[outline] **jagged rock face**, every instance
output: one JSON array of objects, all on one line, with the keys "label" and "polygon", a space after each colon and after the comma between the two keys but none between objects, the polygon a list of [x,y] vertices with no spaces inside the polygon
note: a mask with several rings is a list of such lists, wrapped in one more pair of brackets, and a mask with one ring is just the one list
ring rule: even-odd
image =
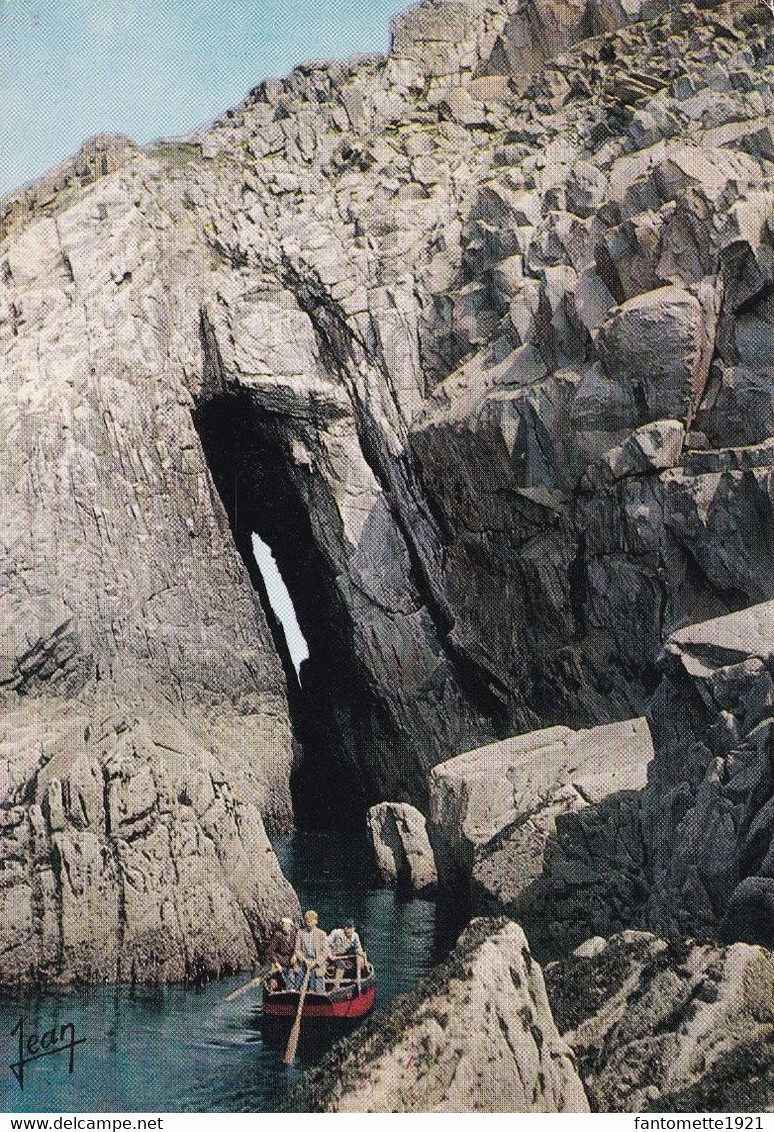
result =
[{"label": "jagged rock face", "polygon": [[[761,135],[770,103],[767,26],[733,24],[727,7],[659,17],[654,8],[604,9],[601,28],[643,15],[651,18],[542,63],[550,32],[525,34],[527,8],[448,4],[421,6],[398,24],[391,58],[352,70],[303,68],[282,86],[262,86],[234,119],[200,141],[212,164],[206,192],[186,178],[192,211],[207,209],[208,237],[224,262],[207,316],[212,330],[211,367],[226,392],[208,402],[205,445],[225,499],[239,476],[243,519],[262,529],[294,589],[311,651],[296,716],[306,756],[297,781],[299,803],[314,795],[316,813],[341,811],[340,781],[347,780],[346,806],[359,809],[384,798],[409,800],[426,810],[426,773],[436,761],[493,739],[558,721],[577,728],[641,712],[658,678],[655,659],[672,628],[772,596],[769,448],[743,406],[766,404],[768,307],[771,250],[769,165]],[[589,29],[549,4],[537,7],[542,28]],[[243,187],[237,202],[216,187],[236,167]],[[515,64],[515,44],[528,42],[532,63]]]},{"label": "jagged rock face", "polygon": [[[657,677],[654,660],[669,628],[770,595],[770,476],[767,445],[726,453],[728,443],[758,444],[759,434],[725,438],[718,429],[715,392],[738,367],[746,301],[755,327],[749,340],[764,342],[769,321],[766,283],[750,297],[741,277],[769,278],[770,224],[758,210],[764,199],[771,216],[766,166],[743,151],[755,130],[731,80],[717,93],[709,76],[715,53],[721,72],[739,50],[733,38],[711,40],[698,15],[698,26],[674,37],[665,56],[656,45],[655,25],[642,24],[560,60],[536,88],[532,129],[513,130],[479,192],[463,239],[469,240],[464,308],[477,350],[438,386],[410,436],[446,538],[442,578],[454,621],[451,633],[495,675],[512,721],[524,730],[526,711],[541,720],[583,723],[641,708]],[[618,92],[618,118],[604,100],[619,86],[621,60],[634,57],[637,44],[652,93]],[[745,355],[764,385],[769,353],[749,347]],[[572,97],[581,82],[597,88],[591,102]],[[582,78],[570,63],[585,60],[589,70]],[[563,108],[538,114],[546,103]],[[686,142],[678,122],[692,131]]]},{"label": "jagged rock face", "polygon": [[136,717],[98,702],[39,696],[4,703],[0,740],[0,773],[4,802],[0,823],[5,882],[0,893],[2,948],[0,979],[6,985],[47,982],[166,981],[215,975],[243,969],[255,961],[273,921],[288,910],[298,912],[298,900],[280,871],[264,828],[258,803],[261,781],[243,762],[244,752],[235,729],[233,747],[213,743],[212,724],[201,712]]},{"label": "jagged rock face", "polygon": [[774,882],[774,783],[771,760],[774,717],[774,601],[679,630],[668,641],[662,662],[666,675],[648,711],[658,750],[643,803],[644,828],[652,856],[654,882],[649,901],[648,922],[653,929],[674,936],[689,931],[715,935],[720,925],[725,938],[772,945],[774,936],[770,914]]},{"label": "jagged rock face", "polygon": [[596,932],[610,934],[635,919],[649,890],[639,802],[653,755],[651,736],[644,718],[578,732],[558,727],[527,734],[463,754],[434,768],[431,773],[430,830],[443,891],[458,903],[466,891],[474,911],[503,912],[521,920],[538,955],[569,949]]},{"label": "jagged rock face", "polygon": [[[390,57],[300,68],[284,82],[266,82],[208,133],[139,153],[115,145],[105,166],[125,162],[70,204],[45,192],[3,210],[14,245],[58,227],[71,265],[94,263],[108,215],[124,250],[88,272],[95,306],[115,313],[103,350],[118,369],[148,271],[165,284],[154,317],[164,340],[163,387],[174,403],[182,385],[196,401],[195,425],[239,545],[246,553],[252,528],[271,544],[293,593],[312,654],[292,702],[306,756],[298,776],[298,803],[323,816],[393,797],[426,804],[426,771],[441,758],[508,733],[558,721],[583,726],[640,709],[655,677],[654,658],[670,627],[771,595],[767,535],[768,447],[736,454],[709,449],[761,440],[745,433],[746,405],[766,410],[766,356],[754,347],[766,337],[771,250],[765,116],[770,105],[766,26],[731,22],[728,7],[663,16],[667,3],[447,3],[424,4],[397,20]],[[28,334],[16,270],[6,280],[13,333]],[[71,285],[62,265],[48,282],[64,303]],[[196,441],[188,457],[193,474],[205,474]],[[560,56],[555,53],[593,32],[606,34]],[[70,176],[92,176],[93,153]],[[67,235],[79,210],[89,220]]]},{"label": "jagged rock face", "polygon": [[478,920],[465,932],[449,959],[418,985],[413,992],[394,1001],[387,1013],[359,1028],[354,1036],[338,1044],[321,1064],[309,1074],[303,1091],[297,1099],[299,1111],[364,1112],[588,1112],[588,1103],[569,1049],[560,1039],[549,1008],[540,967],[531,957],[524,933],[514,922]]},{"label": "jagged rock face", "polygon": [[270,850],[262,820],[286,828],[291,820],[288,782],[293,751],[282,670],[201,453],[185,379],[201,369],[195,316],[180,325],[174,291],[167,283],[172,248],[163,244],[174,225],[136,172],[100,182],[67,209],[21,230],[0,248],[3,467],[2,596],[0,607],[0,802],[3,869],[0,982],[47,978],[94,980],[179,978],[242,968],[254,960],[273,919],[297,903]]},{"label": "jagged rock face", "polygon": [[468,888],[473,909],[518,915],[537,954],[557,954],[593,934],[609,935],[623,926],[646,927],[671,939],[694,933],[771,946],[774,941],[774,783],[771,760],[774,707],[774,601],[680,629],[668,641],[659,663],[664,675],[647,709],[656,754],[646,722],[602,726],[582,734],[558,728],[527,734],[465,754],[434,768],[431,774],[430,827],[443,891],[457,894],[461,882]]},{"label": "jagged rock face", "polygon": [[774,1078],[771,1053],[774,1040],[774,957],[765,949],[739,943],[727,948],[691,941],[668,944],[647,933],[624,932],[594,951],[545,968],[546,987],[558,1027],[578,1057],[579,1068],[594,1111],[660,1112],[769,1111],[774,1100]]},{"label": "jagged rock face", "polygon": [[[301,814],[342,817],[387,797],[427,805],[427,770],[460,750],[560,720],[576,728],[639,713],[658,678],[654,660],[672,629],[773,596],[771,530],[771,21],[765,5],[691,5],[611,0],[494,4],[433,0],[398,20],[390,57],[299,68],[284,82],[266,82],[208,132],[144,150],[102,138],[42,184],[0,206],[4,431],[9,438],[2,657],[10,716],[33,693],[51,722],[62,702],[96,720],[109,705],[113,731],[143,725],[151,739],[139,760],[152,776],[167,720],[198,739],[180,760],[218,784],[277,823],[287,820],[291,750],[282,677],[232,536],[246,561],[253,529],[271,545],[293,593],[312,656],[288,695],[305,753],[295,783]],[[46,721],[36,761],[5,798],[28,859],[46,864],[52,828],[36,778],[52,747],[66,752],[62,797],[78,793],[70,772],[85,750]],[[8,971],[27,971],[49,895],[33,897],[29,941]],[[116,836],[105,805],[92,832],[108,857]],[[156,783],[156,813],[167,814],[170,778]],[[31,798],[44,815],[42,833],[33,824]],[[104,752],[93,777],[112,777]],[[23,883],[33,892],[39,872],[31,865]],[[138,891],[156,892],[145,871]]]},{"label": "jagged rock face", "polygon": [[367,817],[367,827],[377,869],[384,883],[389,886],[398,886],[411,892],[427,893],[434,889],[437,883],[437,871],[424,816],[415,808],[405,803],[392,803],[386,802],[370,808]]}]

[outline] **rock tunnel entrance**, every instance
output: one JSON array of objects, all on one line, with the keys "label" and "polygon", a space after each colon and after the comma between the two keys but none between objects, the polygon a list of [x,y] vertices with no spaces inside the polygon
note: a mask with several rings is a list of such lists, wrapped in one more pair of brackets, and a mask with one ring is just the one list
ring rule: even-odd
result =
[{"label": "rock tunnel entrance", "polygon": [[[336,584],[335,566],[327,561],[315,538],[299,477],[309,473],[295,462],[284,418],[263,408],[248,390],[221,390],[195,409],[193,417],[213,479],[223,504],[236,543],[261,603],[286,675],[289,706],[297,751],[291,783],[295,817],[299,828],[353,828],[362,824],[367,807],[382,799],[378,784],[354,754],[368,744],[376,767],[401,742],[386,712],[371,690],[353,644],[351,616]],[[284,628],[278,612],[278,596],[270,591],[281,575],[298,627]]]}]

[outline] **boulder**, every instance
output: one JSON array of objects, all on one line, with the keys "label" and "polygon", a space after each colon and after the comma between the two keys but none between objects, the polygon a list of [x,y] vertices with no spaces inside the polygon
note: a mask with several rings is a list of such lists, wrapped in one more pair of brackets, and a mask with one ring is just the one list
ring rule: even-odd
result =
[{"label": "boulder", "polygon": [[600,952],[604,950],[607,945],[607,941],[604,937],[596,936],[585,941],[573,950],[572,955],[577,958],[592,958]]},{"label": "boulder", "polygon": [[558,1036],[547,1001],[541,969],[531,956],[523,931],[514,922],[478,920],[471,924],[448,959],[422,980],[412,992],[395,1000],[386,1012],[363,1024],[352,1037],[338,1043],[323,1061],[308,1074],[304,1086],[287,1107],[294,1111],[331,1112],[588,1112],[588,1104],[569,1049]]},{"label": "boulder", "polygon": [[679,421],[657,421],[650,425],[642,426],[631,433],[624,443],[608,451],[603,457],[615,479],[634,474],[642,475],[652,471],[662,470],[679,464],[686,431]]},{"label": "boulder", "polygon": [[639,799],[653,754],[650,732],[643,718],[577,732],[558,727],[522,735],[463,754],[432,769],[430,779],[430,833],[438,864],[440,888],[459,902],[460,893],[467,891],[474,909],[500,909],[523,917],[533,943],[539,950],[573,946],[588,938],[590,927],[598,934],[629,922],[644,893],[644,857],[639,822]]},{"label": "boulder", "polygon": [[725,940],[739,940],[745,942],[762,944],[770,949],[774,943],[774,877],[748,876],[737,884],[730,896],[720,927],[720,937]]},{"label": "boulder", "polygon": [[673,633],[665,644],[664,657],[672,670],[679,666],[690,676],[716,676],[723,681],[723,669],[748,659],[768,661],[774,656],[774,601],[754,605],[726,615],[688,626]]},{"label": "boulder", "polygon": [[398,886],[419,893],[434,889],[437,881],[436,867],[426,828],[426,820],[420,812],[407,803],[381,803],[369,809],[367,817],[368,832],[373,849],[377,868],[385,885]]},{"label": "boulder", "polygon": [[623,303],[600,328],[598,346],[603,366],[611,378],[639,391],[642,404],[642,423],[663,418],[675,419],[689,424],[705,390],[714,349],[718,308],[690,293],[684,286],[671,285],[646,292]]}]

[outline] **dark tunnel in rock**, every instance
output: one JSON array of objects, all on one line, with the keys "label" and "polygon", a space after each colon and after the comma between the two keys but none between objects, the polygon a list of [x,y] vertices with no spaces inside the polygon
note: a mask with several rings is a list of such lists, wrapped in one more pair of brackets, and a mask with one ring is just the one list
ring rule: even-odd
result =
[{"label": "dark tunnel in rock", "polygon": [[[350,614],[335,581],[334,572],[317,545],[297,477],[307,473],[294,464],[282,417],[264,410],[247,390],[218,392],[192,413],[207,461],[239,551],[262,606],[286,675],[290,714],[297,748],[291,783],[295,817],[300,828],[350,828],[361,824],[368,807],[383,798],[369,768],[392,758],[402,743],[385,707],[377,701],[356,654]],[[254,533],[270,550],[290,595],[310,655],[301,665],[299,679],[282,625],[276,614],[253,549]],[[368,759],[359,760],[356,752],[369,751]],[[412,781],[406,787],[407,794],[418,788]]]}]

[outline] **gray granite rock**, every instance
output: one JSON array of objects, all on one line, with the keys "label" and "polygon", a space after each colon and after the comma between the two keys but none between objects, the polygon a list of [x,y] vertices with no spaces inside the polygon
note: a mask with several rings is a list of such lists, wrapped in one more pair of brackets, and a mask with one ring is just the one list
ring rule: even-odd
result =
[{"label": "gray granite rock", "polygon": [[449,958],[418,984],[412,992],[395,1000],[387,1012],[362,1025],[353,1037],[339,1043],[308,1076],[303,1089],[290,1104],[294,1110],[318,1112],[588,1112],[588,1103],[570,1051],[559,1037],[548,1005],[541,969],[532,958],[523,932],[515,922],[477,920],[467,929]]},{"label": "gray granite rock", "polygon": [[654,879],[647,922],[656,930],[673,936],[691,931],[716,935],[722,922],[723,938],[769,943],[767,891],[774,873],[774,833],[770,752],[774,710],[774,686],[771,669],[774,646],[774,603],[768,602],[680,629],[668,640],[662,662],[665,676],[648,710],[657,750],[643,804]]},{"label": "gray granite rock", "polygon": [[257,958],[274,917],[296,901],[271,852],[264,827],[287,828],[292,821],[289,787],[292,747],[284,677],[261,609],[236,550],[194,426],[187,380],[202,380],[199,348],[182,334],[162,245],[173,224],[145,185],[108,165],[108,173],[70,204],[65,192],[59,215],[40,218],[3,244],[5,302],[19,314],[0,326],[4,381],[2,427],[6,445],[3,465],[2,604],[0,611],[0,739],[3,749],[2,812],[14,816],[4,831],[3,858],[13,863],[4,892],[0,978],[5,983],[44,978],[92,980],[184,978],[246,967]]},{"label": "gray granite rock", "polygon": [[763,944],[770,948],[774,942],[774,878],[767,876],[748,876],[738,883],[731,894],[720,925],[720,938]]},{"label": "gray granite rock", "polygon": [[560,728],[531,733],[458,756],[431,771],[430,829],[443,892],[468,891],[473,909],[504,912],[520,917],[539,956],[567,951],[592,935],[608,935],[627,926],[645,927],[674,939],[692,933],[770,945],[770,913],[774,880],[774,791],[769,757],[774,706],[771,659],[774,637],[774,603],[769,602],[681,629],[669,638],[661,662],[663,676],[649,706],[650,730],[642,720],[576,733]]},{"label": "gray granite rock", "polygon": [[[162,837],[127,905],[137,926],[137,972],[185,968],[179,944],[161,947],[155,895],[182,885],[175,857],[151,815],[166,812],[181,777],[157,753],[166,724],[189,735],[182,756],[219,827],[244,829],[238,806],[253,806],[267,825],[288,826],[291,769],[301,818],[318,821],[364,816],[371,804],[406,797],[424,811],[434,764],[505,736],[561,724],[578,730],[643,712],[660,677],[655,660],[674,630],[774,598],[768,382],[774,245],[765,123],[772,116],[771,26],[767,7],[746,3],[676,7],[665,0],[425,1],[395,21],[389,55],[313,63],[255,87],[243,104],[189,137],[139,147],[100,137],[38,184],[0,201],[0,424],[9,456],[4,465],[0,669],[10,722],[34,700],[41,722],[25,762],[9,729],[9,787],[0,802],[40,869],[9,856],[8,978],[29,976],[45,943],[46,970],[67,970],[58,923],[66,872],[51,848],[52,822],[68,821],[71,770],[60,768],[61,798],[37,781],[52,752],[73,754],[96,739],[61,741],[60,713],[86,722],[102,743],[106,727],[148,734],[119,773],[102,747],[89,764],[109,769],[105,813],[136,814],[143,837]],[[82,833],[84,904],[92,903],[104,969],[125,974],[108,956],[131,953],[104,869],[129,882],[135,867],[95,809]],[[252,531],[270,544],[292,592],[311,655],[297,680],[250,552]],[[251,919],[250,941],[224,928],[223,947],[246,958],[286,897],[270,860],[263,889],[232,896]],[[715,923],[721,910],[711,892],[653,898]],[[681,756],[674,772],[690,797],[703,785],[703,755]],[[739,816],[718,817],[718,842],[738,860]],[[210,901],[191,901],[183,922],[208,933]],[[232,851],[218,850],[217,884],[231,890]],[[680,428],[707,440],[698,452],[680,440]],[[583,840],[591,806],[566,835]],[[172,804],[172,826],[188,817],[185,801]],[[630,811],[610,817],[613,828],[630,829]]]},{"label": "gray granite rock", "polygon": [[647,421],[668,418],[690,422],[693,413],[700,402],[706,386],[717,329],[717,309],[708,315],[699,299],[682,286],[673,285],[650,290],[623,303],[599,329],[598,346],[603,367],[610,378],[638,392],[642,400],[641,412]]},{"label": "gray granite rock", "polygon": [[437,872],[424,817],[418,810],[406,803],[385,802],[370,808],[367,817],[368,834],[373,848],[377,869],[384,883],[390,886],[399,886],[415,893],[429,892],[434,889],[437,882]]},{"label": "gray granite rock", "polygon": [[604,948],[551,965],[545,969],[546,984],[557,1025],[575,1052],[593,1110],[605,1112],[768,1112],[774,1100],[774,1075],[771,1051],[774,1038],[774,959],[769,951],[739,943],[726,947],[690,941],[667,943],[647,933],[629,931],[613,937]]},{"label": "gray granite rock", "polygon": [[595,933],[608,933],[630,922],[645,894],[645,862],[639,815],[640,796],[654,752],[646,720],[639,719],[578,732],[558,727],[521,736],[466,753],[432,769],[430,827],[442,887],[456,903],[467,890],[474,909],[501,910],[522,920],[534,947],[543,953],[573,947]]},{"label": "gray granite rock", "polygon": [[247,968],[261,956],[271,927],[282,914],[299,910],[297,898],[281,873],[266,834],[259,806],[262,768],[243,759],[255,721],[235,721],[229,735],[222,720],[220,737],[206,711],[194,708],[178,714],[148,701],[144,715],[82,699],[27,695],[16,701],[6,694],[0,728],[0,780],[4,796],[0,822],[0,852],[8,863],[1,893],[4,948],[0,960],[0,981],[6,985],[47,982],[169,981],[211,976]]}]

